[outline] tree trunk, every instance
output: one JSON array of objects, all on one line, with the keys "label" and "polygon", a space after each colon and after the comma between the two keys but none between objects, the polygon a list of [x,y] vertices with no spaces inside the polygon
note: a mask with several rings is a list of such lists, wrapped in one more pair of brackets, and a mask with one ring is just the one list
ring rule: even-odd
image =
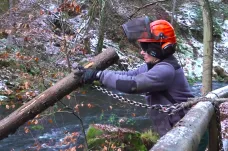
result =
[{"label": "tree trunk", "polygon": [[175,14],[176,4],[176,0],[172,0],[172,5],[173,3],[172,10],[172,15],[171,19],[171,23],[174,27],[174,22],[175,18],[173,17],[177,16]]},{"label": "tree trunk", "polygon": [[105,10],[106,8],[106,0],[99,0],[99,3],[101,4],[99,4],[101,8],[100,15],[99,30],[99,37],[97,47],[97,52],[100,53],[102,49],[103,45],[104,36],[105,24],[106,20],[105,22],[106,16]]},{"label": "tree trunk", "polygon": [[213,57],[213,48],[212,29],[212,18],[210,10],[210,6],[208,0],[199,0],[200,5],[201,5],[203,16],[203,23],[204,25],[203,30],[204,28],[203,39],[204,46],[203,55],[203,70],[202,85],[203,85],[202,89],[202,93],[203,97],[205,95],[212,90],[212,75]]},{"label": "tree trunk", "polygon": [[[209,92],[212,90],[212,77],[213,57],[213,48],[212,31],[213,27],[212,26],[212,17],[211,15],[209,1],[207,0],[199,0],[199,2],[201,6],[203,17],[203,23],[204,25],[203,30],[204,28],[203,39],[204,46],[203,55],[203,67],[202,86],[202,95],[204,96]],[[217,116],[213,115],[211,118],[210,124],[209,127],[209,143],[210,141],[209,147],[208,147],[210,151],[215,149],[217,150],[218,144],[218,136],[217,125],[215,117]],[[217,138],[214,138],[214,136],[217,136]],[[211,142],[214,142],[212,146]],[[215,146],[214,144],[215,142]]]},{"label": "tree trunk", "polygon": [[[13,28],[14,20],[13,13],[12,15],[13,11],[12,12],[13,5],[13,1],[11,0],[9,0],[9,16],[10,20],[9,18],[10,23],[9,24],[10,28]],[[12,46],[13,42],[12,36],[10,33],[7,38],[7,46],[10,47]]]},{"label": "tree trunk", "polygon": [[[80,82],[80,77],[78,76],[75,77],[73,72],[61,80],[59,81],[53,86],[49,88],[39,95],[22,106],[5,118],[0,121],[0,140],[6,137],[10,134],[12,134],[22,125],[29,120],[34,118],[35,116],[54,104],[65,96],[70,93],[81,85]],[[107,50],[98,55],[85,66],[85,68],[94,68],[100,70],[102,70],[108,67],[117,61],[119,57],[118,56],[116,52],[112,49],[107,49]]]}]

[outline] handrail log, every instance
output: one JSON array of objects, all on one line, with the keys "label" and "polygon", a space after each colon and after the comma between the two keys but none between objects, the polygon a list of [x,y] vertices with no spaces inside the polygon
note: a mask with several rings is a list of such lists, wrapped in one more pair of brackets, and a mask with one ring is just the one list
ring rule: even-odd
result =
[{"label": "handrail log", "polygon": [[[214,114],[214,108],[211,102],[207,101],[205,102],[200,102],[190,109],[189,111],[167,134],[160,138],[158,142],[149,150],[151,151],[193,151],[197,150],[200,141],[208,126],[211,119]],[[225,97],[228,97],[228,86],[212,91],[205,97],[213,99]]]}]

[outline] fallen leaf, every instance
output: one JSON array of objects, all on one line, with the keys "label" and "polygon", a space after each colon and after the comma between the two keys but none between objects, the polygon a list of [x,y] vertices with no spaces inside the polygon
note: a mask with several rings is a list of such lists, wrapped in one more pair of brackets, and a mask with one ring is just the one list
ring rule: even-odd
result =
[{"label": "fallen leaf", "polygon": [[111,146],[112,149],[115,149],[116,147],[113,143]]},{"label": "fallen leaf", "polygon": [[81,143],[77,148],[83,148],[84,147]]},{"label": "fallen leaf", "polygon": [[34,16],[30,14],[29,15],[29,16],[30,21]]},{"label": "fallen leaf", "polygon": [[50,119],[47,121],[51,124],[54,122],[52,121],[54,120]]},{"label": "fallen leaf", "polygon": [[34,124],[37,125],[38,124],[38,120],[34,120]]},{"label": "fallen leaf", "polygon": [[35,118],[39,118],[40,116],[40,114],[39,114],[35,116]]},{"label": "fallen leaf", "polygon": [[29,132],[29,128],[27,127],[24,128],[25,133],[28,133]]},{"label": "fallen leaf", "polygon": [[32,39],[26,36],[25,38],[24,36],[24,41],[27,42],[31,40]]},{"label": "fallen leaf", "polygon": [[66,95],[67,99],[69,99],[70,101],[71,96],[70,95]]},{"label": "fallen leaf", "polygon": [[29,121],[28,120],[27,125],[31,125],[32,123],[33,122]]},{"label": "fallen leaf", "polygon": [[108,149],[105,145],[104,148],[103,147],[102,151],[108,151]]},{"label": "fallen leaf", "polygon": [[39,58],[35,57],[34,60],[36,62],[40,61],[39,60]]},{"label": "fallen leaf", "polygon": [[70,151],[76,151],[76,146],[75,146],[71,148],[70,147]]},{"label": "fallen leaf", "polygon": [[29,89],[30,85],[29,82],[25,81],[27,82],[24,83],[25,89]]},{"label": "fallen leaf", "polygon": [[10,109],[10,106],[8,105],[6,105],[6,109]]},{"label": "fallen leaf", "polygon": [[87,104],[88,108],[91,108],[93,106],[90,104],[91,103]]},{"label": "fallen leaf", "polygon": [[4,31],[8,34],[11,34],[12,32],[12,30],[8,29],[7,29]]},{"label": "fallen leaf", "polygon": [[6,95],[9,95],[13,93],[13,91],[9,89],[8,88],[5,92]]},{"label": "fallen leaf", "polygon": [[78,4],[75,9],[76,13],[80,13],[80,6]]}]

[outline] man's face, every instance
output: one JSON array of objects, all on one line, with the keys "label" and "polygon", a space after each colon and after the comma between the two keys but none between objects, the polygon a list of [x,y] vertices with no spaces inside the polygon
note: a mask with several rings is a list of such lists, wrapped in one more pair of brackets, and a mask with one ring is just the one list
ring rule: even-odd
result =
[{"label": "man's face", "polygon": [[159,44],[155,43],[144,42],[140,42],[139,44],[141,48],[141,50],[140,54],[143,56],[146,63],[153,63],[153,64],[159,61],[159,59],[155,57],[154,58],[151,54],[150,56],[147,51],[151,51],[151,49],[158,50],[160,50],[160,42]]},{"label": "man's face", "polygon": [[142,50],[141,51],[140,53],[143,57],[145,62],[148,63],[152,63],[156,60],[158,60],[158,59],[150,55],[146,52]]}]

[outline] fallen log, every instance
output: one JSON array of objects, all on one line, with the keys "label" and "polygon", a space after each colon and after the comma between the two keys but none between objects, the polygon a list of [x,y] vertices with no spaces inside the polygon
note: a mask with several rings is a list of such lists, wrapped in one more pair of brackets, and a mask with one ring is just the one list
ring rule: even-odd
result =
[{"label": "fallen log", "polygon": [[[80,77],[78,76],[75,77],[73,72],[67,76],[59,81],[53,86],[49,88],[36,97],[25,104],[9,115],[0,121],[0,140],[6,137],[10,134],[11,134],[15,133],[18,128],[26,122],[33,118],[38,114],[45,110],[49,107],[54,105],[57,101],[61,100],[63,97],[70,93],[81,85],[80,82]],[[94,68],[100,70],[102,70],[108,67],[116,62],[119,58],[114,49],[108,48],[108,49],[104,51],[92,59],[89,63],[84,66],[86,68]]]}]

